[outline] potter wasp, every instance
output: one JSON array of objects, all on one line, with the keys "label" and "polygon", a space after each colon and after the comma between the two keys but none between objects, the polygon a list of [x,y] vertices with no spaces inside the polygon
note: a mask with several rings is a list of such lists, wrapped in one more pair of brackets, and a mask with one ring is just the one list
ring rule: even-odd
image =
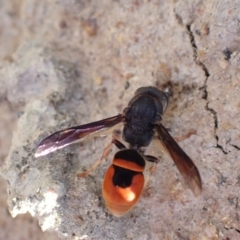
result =
[{"label": "potter wasp", "polygon": [[[169,97],[169,93],[161,91],[154,87],[142,87],[137,90],[127,106],[122,113],[115,116],[98,121],[78,126],[67,128],[54,133],[41,141],[37,147],[35,157],[43,156],[74,143],[92,133],[110,128],[122,122],[124,126],[122,136],[123,140],[129,145],[127,147],[117,139],[113,139],[112,144],[116,145],[120,150],[115,154],[111,165],[106,172],[103,183],[102,190],[106,205],[112,214],[116,216],[121,216],[130,210],[136,204],[140,197],[144,186],[144,177],[143,173],[146,161],[153,162],[159,162],[156,157],[144,154],[144,148],[148,146],[156,131],[158,138],[162,144],[168,151],[172,159],[189,187],[196,196],[200,195],[202,188],[201,178],[197,168],[191,159],[181,148],[169,133],[167,129],[161,123],[163,114],[167,108]],[[109,148],[107,148],[101,159],[108,156]]]}]

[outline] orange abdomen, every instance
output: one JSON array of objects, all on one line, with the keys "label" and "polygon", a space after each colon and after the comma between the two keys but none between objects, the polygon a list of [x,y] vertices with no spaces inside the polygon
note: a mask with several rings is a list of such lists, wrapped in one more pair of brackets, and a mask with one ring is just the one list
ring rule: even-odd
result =
[{"label": "orange abdomen", "polygon": [[118,217],[122,216],[132,208],[140,198],[144,185],[144,177],[142,172],[137,172],[127,169],[113,165],[111,165],[106,172],[103,184],[102,190],[106,205],[112,214]]}]

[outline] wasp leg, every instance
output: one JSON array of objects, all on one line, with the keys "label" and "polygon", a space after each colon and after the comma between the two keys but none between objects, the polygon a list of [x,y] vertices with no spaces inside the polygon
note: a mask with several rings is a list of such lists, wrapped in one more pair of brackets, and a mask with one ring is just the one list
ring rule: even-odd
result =
[{"label": "wasp leg", "polygon": [[174,137],[175,141],[180,142],[188,138],[192,135],[195,135],[196,134],[196,130],[192,129],[191,128],[188,132],[188,133],[185,134],[177,137]]},{"label": "wasp leg", "polygon": [[106,160],[111,150],[113,142],[112,142],[106,146],[100,159],[97,160],[88,170],[77,174],[77,176],[78,178],[85,177],[95,170],[101,163],[105,158]]},{"label": "wasp leg", "polygon": [[159,159],[156,157],[149,155],[144,155],[145,160],[150,162],[157,163],[159,162]]},{"label": "wasp leg", "polygon": [[115,138],[113,138],[112,142],[115,146],[121,150],[126,149],[126,146],[119,141]]},{"label": "wasp leg", "polygon": [[78,178],[85,177],[95,170],[101,163],[105,158],[106,160],[111,150],[113,144],[118,148],[121,150],[126,148],[120,141],[116,139],[116,138],[120,137],[116,134],[113,134],[113,138],[111,143],[105,147],[105,148],[101,157],[101,158],[96,161],[94,165],[87,170],[87,171],[79,173],[77,175]]},{"label": "wasp leg", "polygon": [[151,175],[154,173],[157,167],[157,163],[159,162],[159,159],[153,156],[149,155],[144,155],[145,160],[151,162],[156,164],[153,164],[150,168],[149,166],[148,173],[148,174],[145,179],[144,187],[146,187],[149,183]]},{"label": "wasp leg", "polygon": [[157,164],[153,164],[148,170],[148,173],[146,177],[145,176],[144,189],[149,183],[151,175],[155,172],[155,171],[157,167]]}]

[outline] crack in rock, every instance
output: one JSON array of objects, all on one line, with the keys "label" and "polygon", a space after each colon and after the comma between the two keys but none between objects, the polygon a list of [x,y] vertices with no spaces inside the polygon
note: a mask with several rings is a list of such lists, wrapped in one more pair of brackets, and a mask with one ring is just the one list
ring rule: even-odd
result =
[{"label": "crack in rock", "polygon": [[186,25],[187,30],[190,38],[190,42],[193,48],[193,55],[195,63],[201,67],[204,72],[205,76],[206,76],[206,80],[205,83],[207,83],[208,78],[210,75],[210,74],[207,68],[198,58],[198,53],[197,49],[198,49],[196,44],[194,36],[191,30],[191,25]]},{"label": "crack in rock", "polygon": [[[204,64],[204,63],[199,60],[198,55],[197,47],[195,39],[192,31],[191,30],[191,24],[185,26],[188,32],[190,40],[191,45],[193,49],[193,56],[195,63],[199,66],[200,66],[203,71],[206,78],[205,77],[205,81],[203,87],[200,88],[201,91],[202,89],[204,93],[203,98],[204,99],[206,100],[206,104],[205,109],[210,112],[213,116],[214,120],[214,133],[216,141],[216,148],[219,148],[224,154],[228,154],[227,153],[224,149],[219,143],[219,138],[217,134],[218,124],[218,118],[217,113],[214,109],[209,107],[208,94],[207,87],[208,79],[210,75],[210,74],[207,68]],[[240,148],[239,149],[240,151]]]},{"label": "crack in rock", "polygon": [[238,150],[240,150],[240,147],[236,145],[232,144],[230,144],[231,146]]}]

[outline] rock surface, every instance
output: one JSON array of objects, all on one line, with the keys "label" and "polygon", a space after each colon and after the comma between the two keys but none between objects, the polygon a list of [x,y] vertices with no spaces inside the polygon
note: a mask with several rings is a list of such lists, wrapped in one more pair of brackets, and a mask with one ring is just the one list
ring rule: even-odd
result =
[{"label": "rock surface", "polygon": [[[2,165],[0,174],[8,182],[8,203],[10,212],[13,217],[28,212],[38,220],[42,229],[56,231],[61,238],[72,239],[240,239],[239,206],[239,139],[240,80],[239,67],[239,3],[214,1],[128,1],[60,1],[56,2],[48,1],[6,1],[1,3],[0,14],[2,20],[0,24],[0,67],[0,110],[1,114],[0,153]],[[168,88],[172,95],[163,123],[197,165],[203,179],[203,191],[201,196],[196,198],[183,182],[182,178],[170,158],[160,150],[157,140],[153,141],[146,153],[162,158],[150,180],[141,199],[134,209],[120,219],[110,216],[105,208],[101,193],[101,186],[104,174],[116,149],[114,148],[107,162],[102,163],[96,171],[86,178],[78,179],[76,174],[90,167],[101,155],[104,148],[111,140],[111,134],[104,136],[97,135],[93,138],[87,138],[79,144],[71,146],[38,159],[34,158],[34,150],[40,140],[55,131],[69,126],[78,125],[116,115],[124,109],[138,87],[152,85],[161,89]],[[29,216],[25,215],[26,220],[14,220],[13,224],[6,213],[6,194],[1,194],[5,199],[1,198],[2,203],[0,224],[9,230],[12,224],[15,229],[0,233],[0,239],[13,239],[17,235],[21,239],[58,239],[56,235],[48,232],[43,235]],[[23,236],[21,224],[26,224],[30,234]],[[3,193],[5,185],[1,179]]]}]

